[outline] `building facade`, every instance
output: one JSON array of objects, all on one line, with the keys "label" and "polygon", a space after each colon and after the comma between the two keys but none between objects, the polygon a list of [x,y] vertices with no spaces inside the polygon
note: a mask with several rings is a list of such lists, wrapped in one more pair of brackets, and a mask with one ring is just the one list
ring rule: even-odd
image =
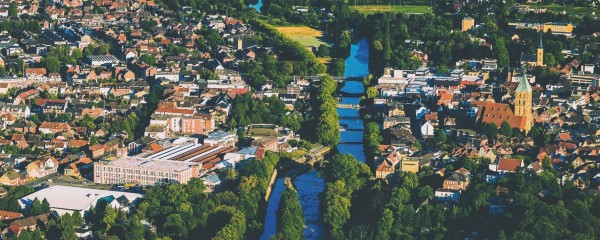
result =
[{"label": "building facade", "polygon": [[469,30],[473,28],[475,24],[475,20],[472,18],[464,18],[462,21],[461,30],[464,32]]},{"label": "building facade", "polygon": [[175,183],[186,184],[191,178],[198,177],[201,167],[201,163],[172,161],[168,160],[161,160],[145,158],[126,157],[110,161],[100,161],[94,163],[94,182],[102,184],[118,184],[133,183],[145,186],[166,183]]}]

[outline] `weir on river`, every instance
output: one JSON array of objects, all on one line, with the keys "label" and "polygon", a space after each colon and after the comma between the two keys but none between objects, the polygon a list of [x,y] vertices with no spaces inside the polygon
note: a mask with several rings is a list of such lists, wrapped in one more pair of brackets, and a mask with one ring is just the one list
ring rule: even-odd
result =
[{"label": "weir on river", "polygon": [[[341,96],[338,108],[339,121],[341,126],[345,126],[347,130],[340,132],[340,143],[337,150],[341,153],[347,153],[356,157],[358,161],[365,162],[365,157],[363,150],[363,133],[364,127],[362,119],[360,119],[358,108],[347,108],[348,105],[357,106],[360,100],[358,96],[364,93],[364,87],[360,79],[369,74],[368,66],[369,54],[369,47],[366,39],[361,39],[358,43],[352,45],[350,55],[346,60],[346,67],[344,77],[346,80],[343,87],[338,94]],[[320,205],[319,196],[325,187],[324,181],[314,169],[295,177],[293,182],[298,192],[299,198],[306,224],[306,228],[304,232],[304,239],[324,239],[325,234]],[[268,204],[264,224],[264,231],[260,239],[263,240],[269,240],[276,232],[276,224],[277,220],[276,213],[280,200],[281,194],[285,188],[284,181],[284,176],[280,176],[275,182]],[[259,2],[262,7],[262,0]]]}]

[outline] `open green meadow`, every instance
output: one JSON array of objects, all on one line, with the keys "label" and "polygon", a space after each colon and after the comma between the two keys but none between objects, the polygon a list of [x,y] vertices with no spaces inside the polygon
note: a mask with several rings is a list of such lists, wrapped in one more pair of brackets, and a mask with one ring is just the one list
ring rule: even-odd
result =
[{"label": "open green meadow", "polygon": [[323,34],[321,31],[305,26],[286,26],[284,27],[274,27],[279,31],[286,36],[293,40],[298,42],[304,46],[309,47],[317,47],[322,44],[327,44],[321,40]]},{"label": "open green meadow", "polygon": [[362,5],[358,6],[350,6],[350,9],[356,10],[362,14],[367,14],[365,15],[381,12],[403,13],[408,14],[421,14],[430,12],[430,7],[423,5]]},{"label": "open green meadow", "polygon": [[547,11],[555,13],[560,14],[564,12],[568,15],[575,16],[580,16],[591,15],[594,11],[596,14],[600,14],[600,9],[591,7],[583,7],[569,6],[565,6],[554,3],[550,4],[532,4],[522,5],[531,8],[545,8],[548,10]]}]

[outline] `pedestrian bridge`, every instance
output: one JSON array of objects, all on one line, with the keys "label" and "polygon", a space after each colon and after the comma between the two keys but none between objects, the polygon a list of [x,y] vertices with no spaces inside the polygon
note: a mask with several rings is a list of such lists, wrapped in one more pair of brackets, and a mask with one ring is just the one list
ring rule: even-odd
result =
[{"label": "pedestrian bridge", "polygon": [[348,104],[338,103],[337,107],[339,108],[352,109],[359,109],[361,108],[360,105],[356,104]]}]

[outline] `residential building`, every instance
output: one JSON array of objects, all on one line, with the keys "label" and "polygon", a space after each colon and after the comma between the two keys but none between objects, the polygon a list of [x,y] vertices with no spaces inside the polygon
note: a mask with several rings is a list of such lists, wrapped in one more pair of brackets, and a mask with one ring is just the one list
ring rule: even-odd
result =
[{"label": "residential building", "polygon": [[28,164],[26,168],[27,176],[31,178],[31,177],[36,178],[40,178],[57,172],[58,168],[58,162],[55,158],[51,157],[45,157],[45,159],[40,160],[36,160]]},{"label": "residential building", "polygon": [[447,189],[439,188],[441,189],[437,189],[434,194],[436,199],[436,200],[446,202],[456,202],[459,200],[460,196],[460,192],[459,190],[455,190]]},{"label": "residential building", "polygon": [[18,186],[24,184],[26,181],[26,176],[24,173],[20,173],[13,170],[9,170],[3,174],[0,178],[0,183],[4,185],[11,186]]},{"label": "residential building", "polygon": [[19,219],[13,222],[1,232],[4,237],[18,237],[22,231],[34,231],[40,227],[44,227],[48,220],[49,214],[41,214],[41,215],[26,217],[28,218]]},{"label": "residential building", "polygon": [[473,28],[475,24],[475,20],[472,18],[464,18],[462,21],[461,28],[462,32],[468,31],[469,30]]},{"label": "residential building", "polygon": [[419,163],[418,159],[410,158],[405,158],[400,161],[400,171],[403,172],[410,172],[417,173],[419,170]]},{"label": "residential building", "polygon": [[42,133],[50,134],[54,134],[71,130],[71,128],[67,123],[61,122],[44,122],[39,126],[38,130]]}]

